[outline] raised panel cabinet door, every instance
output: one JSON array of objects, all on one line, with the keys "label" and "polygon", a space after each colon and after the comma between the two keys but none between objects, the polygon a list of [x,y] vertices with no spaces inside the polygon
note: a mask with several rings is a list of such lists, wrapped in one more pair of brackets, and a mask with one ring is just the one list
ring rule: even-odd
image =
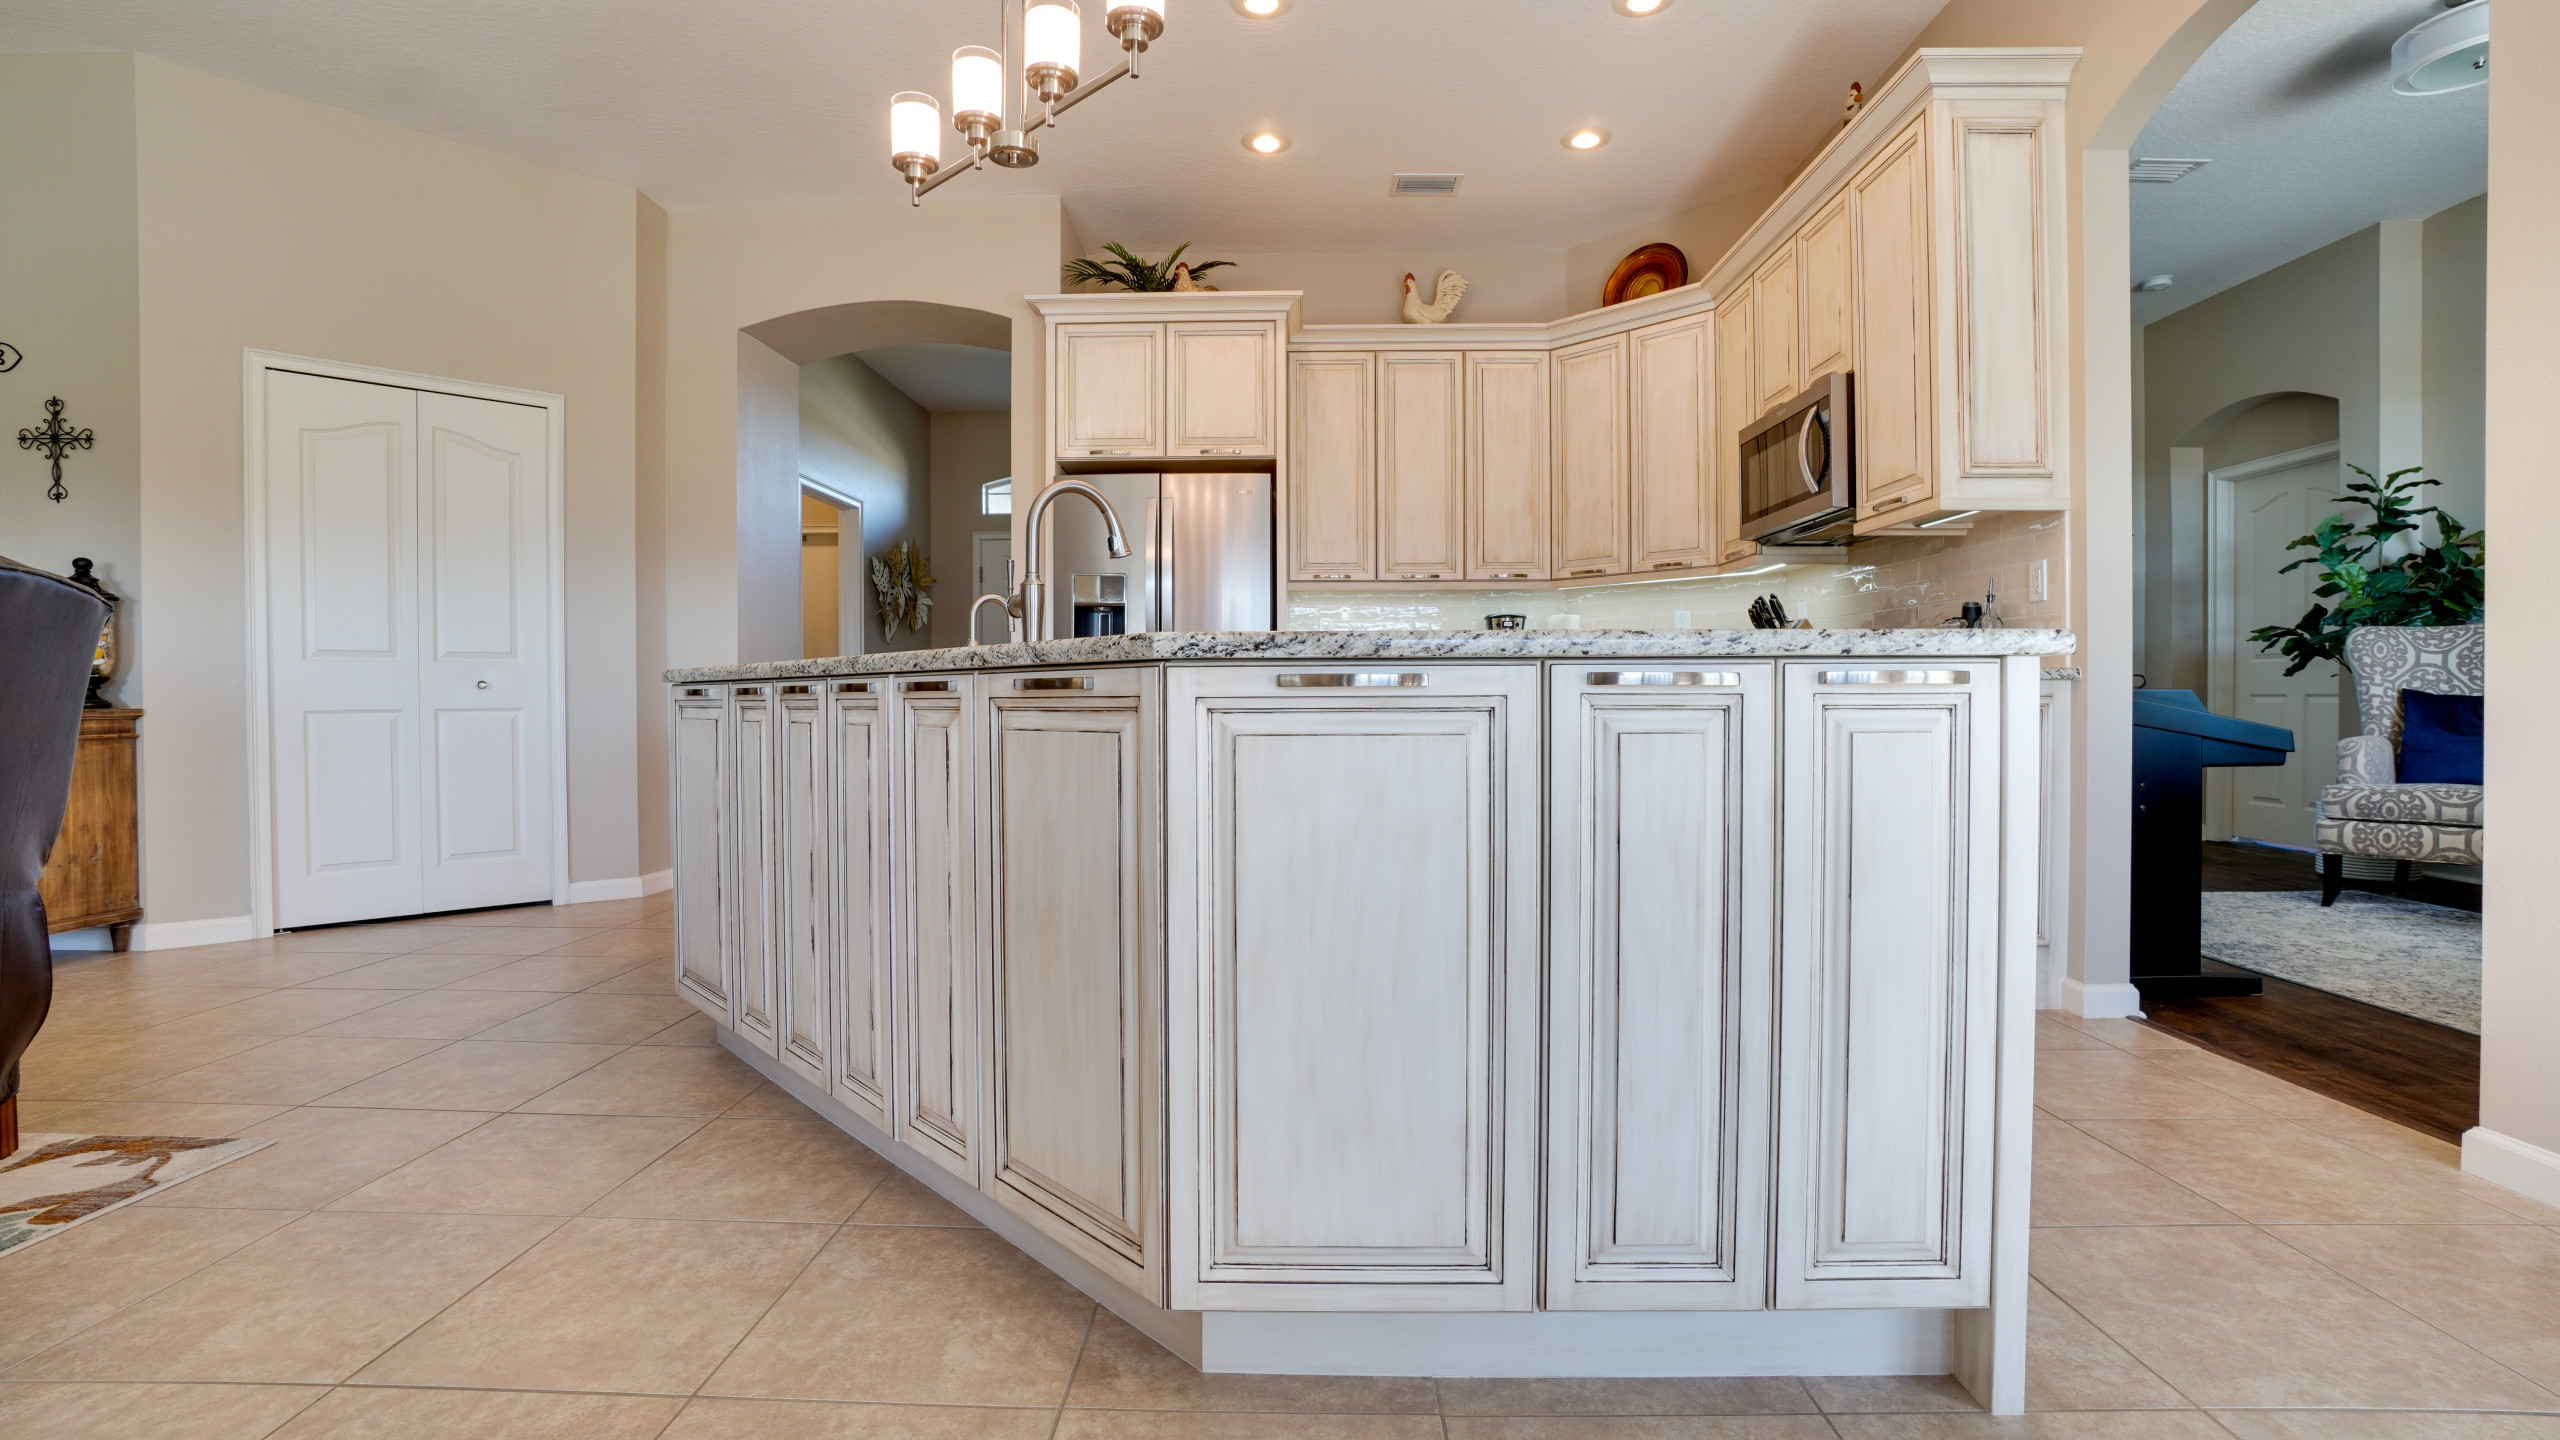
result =
[{"label": "raised panel cabinet door", "polygon": [[1850,367],[1852,307],[1850,276],[1850,237],[1847,203],[1839,199],[1808,222],[1797,239],[1798,285],[1800,291],[1802,370],[1806,380]]},{"label": "raised panel cabinet door", "polygon": [[829,1089],[841,1102],[884,1131],[893,1131],[895,1028],[890,857],[894,849],[890,737],[883,717],[886,680],[839,680],[828,683],[826,784],[830,847],[827,854],[829,924],[826,978],[835,1033]]},{"label": "raised panel cabinet door", "polygon": [[1763,1309],[1768,1305],[1768,1127],[1774,970],[1775,675],[1767,663],[1664,662],[1649,671],[1560,662],[1550,667],[1548,1097],[1544,1306],[1561,1310]]},{"label": "raised panel cabinet door", "polygon": [[1056,450],[1061,459],[1164,455],[1163,415],[1165,328],[1162,324],[1060,324],[1055,329],[1056,378],[1055,403]]},{"label": "raised panel cabinet door", "polygon": [[1551,547],[1551,410],[1548,356],[1543,352],[1467,352],[1464,375],[1466,577],[1473,579],[1543,579],[1549,574]]},{"label": "raised panel cabinet door", "polygon": [[1785,666],[1787,831],[1782,852],[1780,953],[1775,1292],[1780,1309],[1984,1305],[1989,1289],[2001,880],[2000,661],[1801,662]]},{"label": "raised panel cabinet door", "polygon": [[1313,1311],[1528,1310],[1534,1297],[1539,881],[1539,671],[1531,665],[1401,669],[1367,685],[1336,684],[1344,668],[1178,667],[1168,671],[1168,988],[1173,1308]]},{"label": "raised panel cabinet door", "polygon": [[[1154,821],[1159,671],[981,676],[986,740],[982,790],[988,849],[985,918],[992,1039],[986,1189],[996,1201],[1151,1304],[1163,1304],[1162,1049],[1159,825]],[[1094,689],[1052,689],[1063,682]]]},{"label": "raised panel cabinet door", "polygon": [[2055,476],[2051,333],[2052,325],[2045,180],[2049,165],[2044,124],[2034,116],[1957,114],[1951,122],[1958,205],[1957,327],[1960,460],[1965,477],[2019,481]]},{"label": "raised panel cabinet door", "polygon": [[678,993],[723,1026],[733,1026],[733,951],[726,916],[730,767],[728,700],[724,686],[677,686],[671,725],[671,806],[675,985]]},{"label": "raised panel cabinet door", "polygon": [[1785,246],[1756,273],[1752,289],[1757,320],[1755,373],[1759,388],[1758,407],[1763,410],[1787,401],[1803,388],[1803,355],[1796,260],[1793,246]]},{"label": "raised panel cabinet door", "polygon": [[828,975],[834,950],[830,873],[835,823],[828,801],[830,748],[824,682],[780,683],[775,720],[774,786],[775,934],[777,1059],[792,1072],[823,1088],[829,1081]]},{"label": "raised panel cabinet door", "polygon": [[1714,378],[1716,400],[1711,430],[1715,464],[1714,503],[1716,518],[1715,533],[1720,537],[1719,564],[1752,558],[1758,545],[1741,534],[1739,434],[1759,417],[1751,366],[1754,310],[1747,293],[1737,295],[1718,307],[1715,316],[1716,368]]},{"label": "raised panel cabinet door", "polygon": [[1850,182],[1855,276],[1856,370],[1853,404],[1858,420],[1854,458],[1861,518],[1903,509],[1925,509],[1936,488],[1931,464],[1933,328],[1930,317],[1928,183],[1925,154],[1917,124]]},{"label": "raised panel cabinet door", "polygon": [[1270,321],[1218,324],[1171,324],[1166,327],[1170,384],[1168,396],[1169,453],[1176,455],[1269,457],[1276,452],[1277,425],[1274,366],[1278,363],[1277,329]]},{"label": "raised panel cabinet door", "polygon": [[977,935],[970,705],[972,677],[896,680],[893,694],[897,752],[897,831],[893,867],[898,936],[896,986],[901,1012],[897,1139],[973,1186],[979,1184],[984,995]]},{"label": "raised panel cabinet door", "polygon": [[1596,578],[1626,573],[1627,567],[1628,442],[1626,416],[1627,339],[1622,335],[1557,352],[1553,359],[1555,432],[1554,513],[1555,533],[1553,578],[1565,580]]},{"label": "raised panel cabinet door", "polygon": [[1456,353],[1395,353],[1379,356],[1377,434],[1382,579],[1457,579],[1462,572],[1464,490],[1460,354]]},{"label": "raised panel cabinet door", "polygon": [[1374,390],[1377,361],[1373,354],[1293,354],[1289,390],[1292,428],[1287,473],[1292,577],[1301,580],[1365,580],[1377,577],[1376,530],[1377,501]]},{"label": "raised panel cabinet door", "polygon": [[768,1055],[779,1054],[776,982],[778,899],[773,804],[776,795],[774,685],[732,685],[727,829],[729,886],[726,896],[732,955],[733,1029]]},{"label": "raised panel cabinet door", "polygon": [[1674,571],[1715,564],[1712,501],[1713,328],[1711,316],[1702,315],[1638,330],[1630,337],[1631,481],[1634,538],[1633,569],[1639,573]]}]

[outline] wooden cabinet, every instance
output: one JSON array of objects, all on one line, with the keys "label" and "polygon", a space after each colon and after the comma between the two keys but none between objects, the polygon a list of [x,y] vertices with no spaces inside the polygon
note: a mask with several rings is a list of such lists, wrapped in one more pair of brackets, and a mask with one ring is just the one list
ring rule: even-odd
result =
[{"label": "wooden cabinet", "polygon": [[1803,373],[1797,261],[1794,245],[1782,245],[1753,278],[1752,289],[1755,317],[1755,413],[1782,403],[1801,390]]},{"label": "wooden cabinet", "polygon": [[780,683],[774,716],[773,799],[775,916],[772,949],[775,959],[775,1026],[778,1060],[795,1074],[822,1088],[829,1083],[828,979],[836,961],[830,852],[836,827],[828,798],[829,729],[823,682]]},{"label": "wooden cabinet", "polygon": [[947,676],[896,680],[890,712],[896,747],[892,869],[897,938],[895,989],[900,1009],[896,1139],[973,1186],[979,1183],[983,985],[977,940],[971,707],[974,677]]},{"label": "wooden cabinet", "polygon": [[730,789],[728,686],[677,686],[671,722],[671,817],[676,991],[725,1027],[733,1024],[731,930],[726,891]]},{"label": "wooden cabinet", "polygon": [[1756,543],[1742,537],[1738,438],[1742,430],[1757,419],[1751,363],[1755,313],[1747,293],[1720,305],[1715,323],[1716,360],[1714,378],[1716,401],[1711,413],[1711,445],[1717,478],[1713,489],[1719,564],[1751,559],[1759,551]]},{"label": "wooden cabinet", "polygon": [[1226,322],[1222,323],[1175,323],[1164,326],[1169,383],[1167,405],[1169,434],[1166,453],[1176,456],[1272,457],[1276,452],[1278,409],[1275,382],[1279,356],[1276,325],[1270,322]]},{"label": "wooden cabinet", "polygon": [[835,1037],[828,1090],[857,1115],[886,1133],[894,1131],[893,1085],[895,1042],[891,857],[894,851],[892,744],[882,702],[886,679],[827,681],[824,776],[830,829],[825,857],[829,882],[827,987]]},{"label": "wooden cabinet", "polygon": [[1784,765],[1789,820],[1783,839],[1781,889],[1792,898],[1780,922],[1775,1273],[1780,1308],[1983,1305],[1988,1297],[1997,993],[2001,972],[2001,672],[1998,660],[1787,663]]},{"label": "wooden cabinet", "polygon": [[1548,358],[1543,351],[1468,352],[1464,357],[1466,577],[1481,580],[1534,580],[1548,576],[1550,556],[1551,454]]},{"label": "wooden cabinet", "polygon": [[1851,279],[1851,246],[1846,199],[1833,202],[1807,223],[1795,243],[1801,318],[1799,386],[1810,385],[1814,377],[1851,368],[1853,308]]},{"label": "wooden cabinet", "polygon": [[727,754],[730,783],[727,800],[725,899],[731,920],[727,974],[732,1002],[732,1028],[768,1055],[778,1053],[774,958],[775,877],[770,801],[773,795],[774,711],[773,684],[732,686]]},{"label": "wooden cabinet", "polygon": [[1683,661],[1552,664],[1549,670],[1549,950],[1545,1306],[1554,1310],[1760,1309],[1768,1304],[1770,1023],[1774,969],[1776,689],[1768,662]]},{"label": "wooden cabinet", "polygon": [[998,1202],[1151,1304],[1163,1304],[1162,1021],[1161,867],[1157,796],[1160,671],[1143,669],[982,676],[985,744],[982,787],[991,1037],[985,1190]]},{"label": "wooden cabinet", "polygon": [[1376,415],[1380,527],[1380,573],[1382,578],[1436,580],[1459,578],[1465,567],[1462,558],[1465,442],[1462,435],[1461,356],[1454,352],[1396,352],[1378,357]]},{"label": "wooden cabinet", "polygon": [[1921,124],[1915,123],[1850,183],[1849,194],[1856,249],[1857,370],[1854,401],[1858,424],[1854,455],[1860,518],[1906,510],[1918,518],[1933,508],[1933,376],[1928,185]]},{"label": "wooden cabinet", "polygon": [[1539,893],[1539,670],[1529,665],[1390,667],[1400,677],[1350,686],[1346,666],[1214,665],[1168,670],[1167,774],[1182,788],[1167,800],[1170,1129],[1172,1308],[1325,1311],[1530,1309],[1534,1289]]},{"label": "wooden cabinet", "polygon": [[1327,353],[1291,355],[1288,497],[1292,578],[1300,580],[1370,580],[1377,576],[1375,529],[1377,501],[1374,393],[1375,355]]},{"label": "wooden cabinet", "polygon": [[1636,331],[1630,337],[1630,496],[1633,528],[1632,569],[1641,574],[1703,567],[1717,563],[1712,503],[1713,317],[1704,314]]},{"label": "wooden cabinet", "polygon": [[1606,577],[1627,571],[1627,336],[1617,335],[1560,350],[1553,356],[1555,436],[1553,577],[1563,580]]},{"label": "wooden cabinet", "polygon": [[132,923],[142,916],[139,893],[137,783],[138,709],[83,709],[69,793],[60,830],[47,853],[38,884],[50,933],[102,926],[109,927],[114,950],[127,950]]},{"label": "wooden cabinet", "polygon": [[[1164,386],[1166,327],[1162,324],[1076,323],[1056,325],[1053,354],[1057,372],[1053,402],[1054,448],[1060,460],[1165,455]],[[1207,416],[1219,408],[1204,397],[1195,401]]]}]

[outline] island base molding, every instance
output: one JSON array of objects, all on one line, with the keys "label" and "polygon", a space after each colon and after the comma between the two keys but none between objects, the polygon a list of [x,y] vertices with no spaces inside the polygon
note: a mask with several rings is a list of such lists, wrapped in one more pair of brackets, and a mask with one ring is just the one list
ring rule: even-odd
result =
[{"label": "island base molding", "polygon": [[1944,1375],[1956,1369],[1956,1327],[1967,1312],[1932,1309],[1811,1311],[1384,1314],[1173,1311],[1150,1306],[967,1184],[912,1152],[727,1027],[717,1028],[718,1043],[767,1080],[1156,1342],[1205,1373],[1472,1378],[1677,1378],[1810,1375]]}]

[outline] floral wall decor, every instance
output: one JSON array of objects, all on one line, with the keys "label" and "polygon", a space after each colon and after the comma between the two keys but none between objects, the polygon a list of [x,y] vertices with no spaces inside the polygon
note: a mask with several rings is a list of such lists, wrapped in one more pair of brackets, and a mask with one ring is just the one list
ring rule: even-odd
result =
[{"label": "floral wall decor", "polygon": [[885,639],[895,639],[901,627],[920,634],[926,629],[933,601],[928,592],[934,583],[926,554],[910,542],[902,542],[881,556],[871,558],[871,578]]}]

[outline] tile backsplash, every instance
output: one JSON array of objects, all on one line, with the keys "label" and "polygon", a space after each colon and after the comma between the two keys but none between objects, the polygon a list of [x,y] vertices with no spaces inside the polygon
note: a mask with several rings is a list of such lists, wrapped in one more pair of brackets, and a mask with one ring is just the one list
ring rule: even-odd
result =
[{"label": "tile backsplash", "polygon": [[[1373,591],[1295,591],[1290,596],[1284,628],[1300,630],[1446,630],[1483,628],[1487,615],[1522,614],[1531,628],[1632,629],[1749,629],[1748,608],[1755,597],[1776,593],[1791,615],[1823,628],[1929,628],[1957,616],[1961,602],[1997,592],[1994,614],[2011,627],[2060,627],[2066,623],[2063,515],[2043,511],[1979,516],[1969,534],[1875,538],[1853,548],[1851,563],[1763,561],[1768,568],[1710,578],[1629,582],[1547,590],[1453,590],[1416,587]],[[2047,599],[2029,601],[2030,567],[2040,560],[2047,566]]]}]

